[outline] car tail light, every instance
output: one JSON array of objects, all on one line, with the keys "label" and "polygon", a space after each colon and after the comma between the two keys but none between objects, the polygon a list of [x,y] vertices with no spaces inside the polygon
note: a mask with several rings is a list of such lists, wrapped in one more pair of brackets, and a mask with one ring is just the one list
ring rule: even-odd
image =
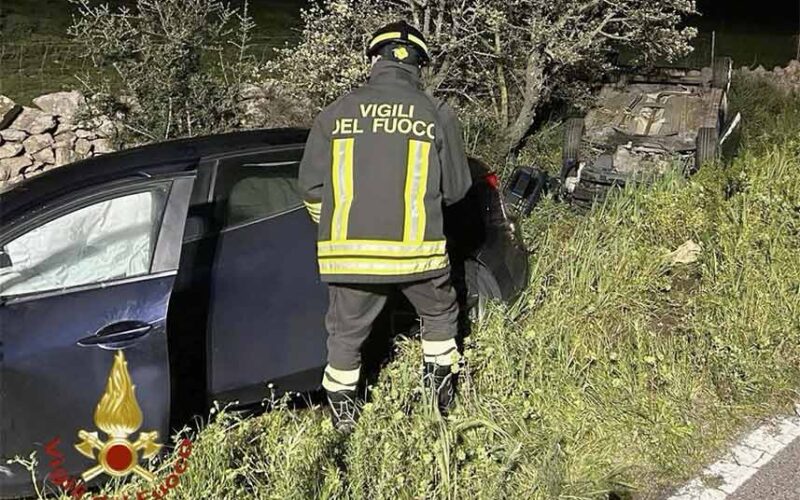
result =
[{"label": "car tail light", "polygon": [[496,173],[492,172],[488,173],[484,177],[485,182],[494,190],[498,190],[499,184],[500,182],[498,177]]}]

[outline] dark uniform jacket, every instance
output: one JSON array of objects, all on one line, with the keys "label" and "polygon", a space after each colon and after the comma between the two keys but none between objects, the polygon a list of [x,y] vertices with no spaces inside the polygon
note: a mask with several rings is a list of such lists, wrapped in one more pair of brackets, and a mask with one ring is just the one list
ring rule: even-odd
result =
[{"label": "dark uniform jacket", "polygon": [[299,181],[306,205],[312,217],[319,223],[318,242],[318,261],[322,281],[334,283],[385,283],[415,281],[444,274],[449,270],[443,227],[442,206],[459,202],[472,184],[458,119],[450,107],[435,100],[422,90],[417,67],[389,61],[378,61],[373,67],[368,83],[341,98],[327,108],[316,118],[307,142],[300,168]]}]

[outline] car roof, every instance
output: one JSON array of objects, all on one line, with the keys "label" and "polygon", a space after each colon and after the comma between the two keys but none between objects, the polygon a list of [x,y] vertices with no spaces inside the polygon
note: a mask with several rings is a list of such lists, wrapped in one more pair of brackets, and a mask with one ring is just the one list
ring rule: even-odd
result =
[{"label": "car roof", "polygon": [[309,130],[300,128],[252,130],[160,142],[94,157],[52,169],[16,184],[6,191],[0,193],[0,217],[16,212],[43,199],[64,194],[94,184],[133,175],[149,176],[186,170],[192,168],[201,158],[262,147],[298,144],[304,144]]}]

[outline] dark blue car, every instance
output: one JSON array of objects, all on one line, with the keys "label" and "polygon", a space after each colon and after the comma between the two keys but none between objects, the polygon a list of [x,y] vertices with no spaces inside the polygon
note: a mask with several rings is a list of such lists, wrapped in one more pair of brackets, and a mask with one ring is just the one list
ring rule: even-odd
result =
[{"label": "dark blue car", "polygon": [[[245,132],[162,143],[102,156],[59,168],[29,180],[0,195],[0,382],[2,393],[0,489],[4,498],[31,492],[30,476],[21,466],[5,463],[8,458],[37,451],[41,477],[49,472],[47,444],[57,439],[63,470],[76,478],[99,463],[108,471],[125,466],[129,451],[146,454],[148,447],[135,441],[134,431],[158,431],[157,441],[164,443],[172,426],[205,411],[211,401],[258,403],[271,391],[311,391],[317,388],[326,357],[324,318],[328,294],[318,275],[315,252],[316,229],[298,195],[296,180],[307,131],[296,129]],[[475,183],[466,200],[447,210],[446,222],[451,258],[464,309],[479,308],[488,297],[511,301],[527,282],[528,257],[504,211],[494,175],[477,160],[470,161]],[[141,412],[120,430],[99,413],[102,405],[120,414],[124,396],[134,394]],[[117,438],[103,434],[117,428]],[[388,314],[400,314],[401,304]]]}]

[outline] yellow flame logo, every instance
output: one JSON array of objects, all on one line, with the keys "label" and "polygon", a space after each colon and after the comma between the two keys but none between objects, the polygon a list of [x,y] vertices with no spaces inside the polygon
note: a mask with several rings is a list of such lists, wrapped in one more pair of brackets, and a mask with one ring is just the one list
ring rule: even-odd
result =
[{"label": "yellow flame logo", "polygon": [[[95,410],[94,417],[95,425],[109,436],[109,441],[102,441],[97,432],[78,431],[78,437],[82,440],[74,446],[81,453],[89,458],[98,460],[98,464],[85,471],[82,476],[85,481],[89,481],[103,472],[112,476],[121,477],[133,472],[149,480],[154,480],[153,474],[139,465],[139,451],[143,451],[142,458],[147,459],[157,454],[162,445],[156,442],[158,435],[157,431],[141,432],[136,442],[131,443],[127,438],[141,427],[143,419],[141,409],[135,396],[135,386],[132,381],[123,352],[118,351],[114,359],[104,392]],[[95,458],[95,451],[99,452]]]},{"label": "yellow flame logo", "polygon": [[94,419],[95,425],[109,435],[116,437],[126,437],[137,430],[142,424],[143,416],[135,396],[135,387],[132,382],[123,353],[119,351],[115,357],[107,382],[105,391],[95,410]]}]

